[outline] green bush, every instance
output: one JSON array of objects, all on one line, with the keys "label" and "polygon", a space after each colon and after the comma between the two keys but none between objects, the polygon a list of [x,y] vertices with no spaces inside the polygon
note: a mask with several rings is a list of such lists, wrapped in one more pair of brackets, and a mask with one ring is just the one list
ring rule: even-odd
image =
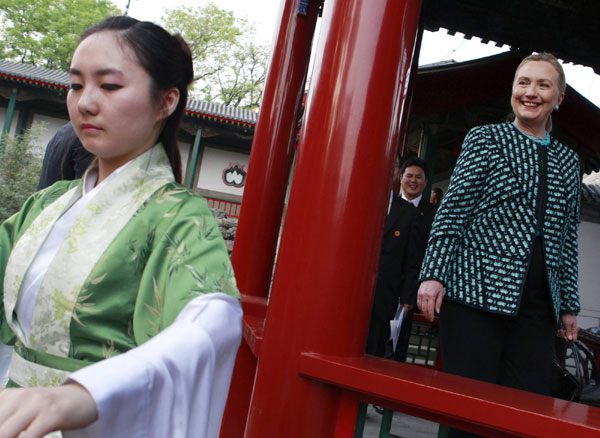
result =
[{"label": "green bush", "polygon": [[5,220],[20,209],[27,198],[37,190],[43,160],[42,151],[34,143],[43,127],[37,125],[23,134],[14,138],[6,134],[1,139],[2,150],[0,152],[0,223]]}]

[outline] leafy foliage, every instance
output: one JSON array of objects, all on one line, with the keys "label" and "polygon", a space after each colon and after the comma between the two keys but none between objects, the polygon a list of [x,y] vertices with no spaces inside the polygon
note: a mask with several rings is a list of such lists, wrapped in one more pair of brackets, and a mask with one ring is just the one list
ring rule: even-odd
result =
[{"label": "leafy foliage", "polygon": [[196,83],[192,92],[193,96],[205,101],[214,101],[233,106],[251,109],[257,109],[262,95],[268,57],[268,47],[254,44],[251,38],[255,31],[252,25],[246,20],[236,18],[232,12],[224,10],[209,2],[208,5],[196,8],[182,7],[167,11],[163,21],[164,27],[170,31],[180,33],[189,44],[193,57]]},{"label": "leafy foliage", "polygon": [[72,54],[79,39],[80,33],[93,24],[110,15],[120,15],[120,10],[108,0],[0,0],[0,37],[3,43],[0,47],[0,59],[7,59],[36,65],[44,67],[66,70],[69,65]]},{"label": "leafy foliage", "polygon": [[35,141],[39,135],[40,125],[35,125],[33,129],[15,138],[5,134],[2,138],[2,150],[0,154],[0,223],[16,212],[20,210],[27,198],[37,190],[43,160],[41,150],[35,146]]}]

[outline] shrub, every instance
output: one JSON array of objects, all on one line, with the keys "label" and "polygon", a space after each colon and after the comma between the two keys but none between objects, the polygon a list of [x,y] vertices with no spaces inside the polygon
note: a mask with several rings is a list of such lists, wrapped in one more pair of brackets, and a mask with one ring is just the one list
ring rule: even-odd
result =
[{"label": "shrub", "polygon": [[20,209],[27,198],[37,190],[43,160],[42,151],[35,143],[43,127],[36,124],[31,130],[27,130],[24,134],[14,138],[6,134],[1,138],[2,149],[0,153],[0,223],[5,220]]}]

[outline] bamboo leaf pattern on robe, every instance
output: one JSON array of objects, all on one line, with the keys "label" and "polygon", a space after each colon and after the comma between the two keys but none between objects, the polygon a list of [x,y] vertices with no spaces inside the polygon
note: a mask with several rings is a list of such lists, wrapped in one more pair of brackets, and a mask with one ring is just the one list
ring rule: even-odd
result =
[{"label": "bamboo leaf pattern on robe", "polygon": [[50,205],[62,196],[64,192],[57,190],[50,190],[50,186],[42,191],[36,193],[33,197],[40,198],[44,198],[41,202],[42,208],[43,209]]},{"label": "bamboo leaf pattern on robe", "polygon": [[165,299],[165,288],[161,292],[156,284],[156,280],[153,276],[154,300],[154,307],[147,303],[144,303],[144,305],[148,310],[156,319],[150,319],[148,323],[156,335],[160,331],[161,325],[161,316],[163,311]]},{"label": "bamboo leaf pattern on robe", "polygon": [[132,254],[129,259],[130,261],[135,262],[135,273],[141,274],[143,271],[150,256],[153,247],[155,236],[155,230],[150,230],[147,235],[146,242],[139,248],[136,247],[137,240],[130,240],[128,243],[128,252]]},{"label": "bamboo leaf pattern on robe", "polygon": [[193,293],[200,294],[215,292],[220,292],[237,297],[237,289],[232,266],[228,263],[222,263],[222,270],[219,272],[215,272],[211,277],[205,269],[204,274],[200,274],[193,266],[186,264],[186,267],[192,276],[196,284],[197,288],[192,290]]},{"label": "bamboo leaf pattern on robe", "polygon": [[213,291],[208,286],[208,275],[205,269],[204,274],[200,274],[193,266],[185,264],[187,269],[188,269],[192,276],[196,284],[197,288],[192,290],[193,293],[200,294],[209,293]]},{"label": "bamboo leaf pattern on robe", "polygon": [[102,344],[102,354],[105,359],[111,358],[115,351],[114,342],[111,338],[111,340],[109,340],[108,344]]},{"label": "bamboo leaf pattern on robe", "polygon": [[174,196],[183,193],[187,191],[187,189],[183,189],[167,190],[165,186],[159,191],[158,196],[157,203],[160,204],[164,202],[171,202],[176,203],[181,201],[181,199]]},{"label": "bamboo leaf pattern on robe", "polygon": [[210,241],[220,236],[220,232],[214,233],[217,228],[216,224],[209,226],[204,216],[201,223],[198,219],[194,218],[194,223],[198,229],[199,235],[198,233],[199,240],[205,240]]},{"label": "bamboo leaf pattern on robe", "polygon": [[52,296],[52,305],[54,317],[57,322],[58,320],[60,325],[66,332],[68,329],[69,320],[66,318],[66,314],[73,308],[73,304],[67,297],[64,292],[54,288],[54,292]]},{"label": "bamboo leaf pattern on robe", "polygon": [[[93,307],[97,304],[91,302],[84,302],[92,296],[92,294],[87,292],[87,290],[83,289],[77,298],[72,316],[73,320],[85,328],[85,324],[79,319],[78,312],[96,313],[100,310]],[[92,284],[96,284],[100,282],[98,281],[95,283],[92,279]],[[99,279],[103,279],[106,275],[105,273],[101,278]]]},{"label": "bamboo leaf pattern on robe", "polygon": [[[85,324],[82,323],[78,316],[78,312],[96,313],[100,310],[93,307],[97,304],[90,302],[86,302],[92,295],[92,293],[88,293],[87,289],[83,288],[77,297],[75,304],[73,308],[72,318],[79,324],[85,328]],[[102,275],[97,277],[90,280],[89,283],[94,286],[100,284],[104,280],[107,275],[107,272]]]},{"label": "bamboo leaf pattern on robe", "polygon": [[34,388],[39,386],[38,379],[36,374],[33,374],[30,378],[29,383],[29,387]]},{"label": "bamboo leaf pattern on robe", "polygon": [[222,269],[220,278],[220,282],[222,285],[221,291],[226,294],[232,296],[237,297],[238,295],[237,285],[235,280],[235,276],[232,265],[229,263],[222,262]]},{"label": "bamboo leaf pattern on robe", "polygon": [[170,262],[168,268],[168,275],[169,277],[174,273],[190,254],[183,241],[179,242],[174,239],[167,233],[164,234],[168,242],[168,248],[167,250],[170,257]]},{"label": "bamboo leaf pattern on robe", "polygon": [[69,237],[66,241],[68,245],[68,251],[71,253],[76,253],[80,250],[79,243],[80,238],[86,236],[89,232],[88,218],[84,216],[78,219],[71,228],[69,232]]}]

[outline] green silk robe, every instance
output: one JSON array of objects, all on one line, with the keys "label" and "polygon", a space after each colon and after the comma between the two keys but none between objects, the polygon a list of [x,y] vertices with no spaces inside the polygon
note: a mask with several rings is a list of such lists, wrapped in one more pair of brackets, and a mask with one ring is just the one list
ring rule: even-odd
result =
[{"label": "green silk robe", "polygon": [[206,201],[175,182],[162,146],[158,145],[135,159],[121,172],[103,186],[76,221],[52,262],[44,279],[36,300],[30,334],[26,340],[14,310],[23,278],[30,263],[54,223],[81,195],[83,181],[61,182],[33,195],[20,211],[0,226],[0,291],[3,297],[0,315],[0,338],[6,344],[15,344],[15,352],[11,362],[10,379],[19,386],[55,386],[61,384],[69,373],[85,366],[127,351],[143,343],[172,323],[185,305],[199,295],[217,292],[239,297],[226,247]]}]

